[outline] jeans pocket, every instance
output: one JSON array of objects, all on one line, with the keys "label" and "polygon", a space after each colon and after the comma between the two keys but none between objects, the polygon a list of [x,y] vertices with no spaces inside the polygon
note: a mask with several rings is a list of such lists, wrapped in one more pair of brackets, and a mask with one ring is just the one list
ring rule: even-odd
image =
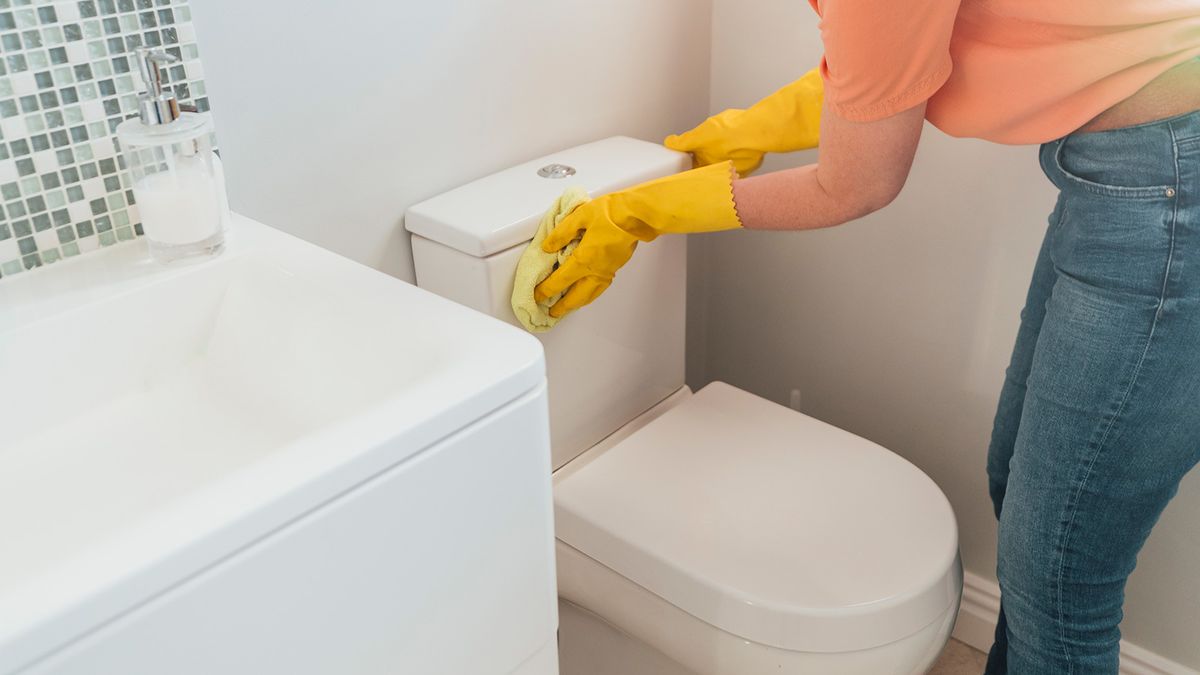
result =
[{"label": "jeans pocket", "polygon": [[1085,169],[1074,167],[1068,168],[1067,163],[1064,159],[1064,153],[1071,138],[1067,137],[1059,140],[1052,152],[1054,167],[1060,175],[1070,186],[1079,188],[1091,193],[1108,197],[1130,199],[1169,199],[1174,197],[1176,189],[1174,185],[1168,184],[1145,186],[1129,186],[1102,182]]}]

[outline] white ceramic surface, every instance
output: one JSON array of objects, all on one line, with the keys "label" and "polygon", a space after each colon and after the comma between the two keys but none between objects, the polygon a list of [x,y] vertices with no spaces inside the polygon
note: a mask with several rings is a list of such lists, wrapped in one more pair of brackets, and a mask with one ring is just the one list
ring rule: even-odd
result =
[{"label": "white ceramic surface", "polygon": [[560,541],[706,623],[746,640],[791,651],[842,652],[867,649],[902,640],[957,606],[962,581],[957,565],[957,527],[945,496],[929,478],[900,457],[868,441],[722,383],[713,383],[587,462],[586,466],[555,482],[556,535]]},{"label": "white ceramic surface", "polygon": [[753,675],[769,673],[773,675],[924,675],[936,660],[951,635],[957,607],[950,607],[928,625],[918,627],[904,639],[876,647],[845,652],[810,652],[785,650],[753,642],[700,620],[559,541],[558,560],[560,603],[560,672],[564,675]]},{"label": "white ceramic surface", "polygon": [[[559,539],[556,543],[560,613],[560,671],[565,675],[736,675],[771,672],[783,675],[923,675],[944,647],[954,625],[958,606],[956,590],[948,607],[923,626],[916,622],[906,627],[906,636],[887,644],[848,651],[803,651],[783,649],[751,640],[700,619]],[[670,412],[687,404],[694,396],[686,388],[645,413],[554,474],[556,486],[588,472],[590,465],[603,459],[608,452],[636,439],[639,433]],[[961,563],[956,557],[945,571],[952,589],[962,588]],[[621,491],[618,498],[606,500],[615,504],[628,498],[628,491]],[[853,610],[848,607],[844,618],[853,619]],[[679,466],[679,476],[687,473],[687,466]],[[852,623],[847,637],[854,638]]]},{"label": "white ceramic surface", "polygon": [[[688,157],[657,144],[626,137],[617,136],[543,156],[479,179],[410,207],[404,220],[408,231],[476,257],[482,258],[531,240],[542,215],[567,186],[580,185],[594,196],[674,173],[686,167]],[[548,176],[539,175],[540,170],[556,166],[563,170]]]},{"label": "white ceramic surface", "polygon": [[[686,237],[663,237],[639,246],[637,255],[620,271],[619,281],[595,302],[538,337],[546,351],[551,406],[553,463],[556,469],[684,386]],[[682,170],[690,164],[687,156],[648,142],[616,137],[555,153],[494,174],[412,207],[406,216],[406,227],[420,234],[412,237],[419,286],[515,325],[511,307],[513,269],[541,217],[557,196],[569,185],[581,185],[594,196]],[[564,180],[540,178],[536,169],[551,163],[569,163],[578,173]],[[493,253],[478,258],[471,251]],[[510,247],[494,252],[502,244]]]},{"label": "white ceramic surface", "polygon": [[[354,568],[352,550],[323,546],[294,520],[357,492],[396,496],[391,490],[366,485],[387,472],[449,496],[463,514],[451,540],[431,535],[402,546],[405,532],[438,534],[451,509],[426,509],[418,502],[341,520],[338,530],[394,539],[380,559],[419,561],[402,577],[403,565],[372,569],[360,584],[377,586],[380,598],[438,585],[437,578],[487,577],[498,589],[446,601],[457,641],[490,611],[502,611],[506,625],[531,629],[512,641],[490,628],[478,637],[497,646],[488,672],[508,673],[554,636],[553,580],[542,352],[537,342],[521,332],[245,218],[235,218],[225,255],[196,264],[166,269],[145,261],[141,243],[122,246],[0,284],[0,374],[13,383],[0,392],[6,439],[0,459],[0,673],[15,672],[158,596],[159,604],[185,581],[205,574],[212,589],[243,589],[225,607],[232,613],[270,620],[271,595],[306,587],[270,584],[273,575],[296,584]],[[527,400],[511,429],[475,442],[474,454],[500,444],[516,453],[493,477],[502,485],[524,486],[525,499],[469,488],[450,471],[421,478],[438,443],[523,397]],[[290,657],[354,647],[355,612],[371,617],[367,595],[321,596],[307,610],[276,618],[281,632],[304,636],[314,615],[346,614],[327,642],[298,639]],[[309,580],[284,573],[287,558],[224,578],[212,569],[216,562],[264,546],[285,529],[308,563]],[[181,647],[253,655],[255,647],[183,641]],[[168,613],[183,636],[190,621],[226,621],[214,615]],[[431,615],[415,611],[407,623],[379,624],[394,636]],[[416,650],[400,666],[437,663]],[[488,534],[499,527],[512,532],[512,542],[499,542]],[[480,567],[475,571],[456,563],[466,552]],[[541,602],[528,601],[529,591],[541,588]],[[143,672],[120,660],[119,672]],[[261,606],[250,589],[263,590]]]}]

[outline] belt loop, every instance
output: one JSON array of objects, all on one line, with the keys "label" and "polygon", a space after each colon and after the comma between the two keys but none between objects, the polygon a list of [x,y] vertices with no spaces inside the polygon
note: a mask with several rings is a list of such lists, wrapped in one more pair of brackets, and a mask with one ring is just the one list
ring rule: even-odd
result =
[{"label": "belt loop", "polygon": [[1176,145],[1182,142],[1191,140],[1196,138],[1200,138],[1200,109],[1179,117],[1168,120],[1168,128]]}]

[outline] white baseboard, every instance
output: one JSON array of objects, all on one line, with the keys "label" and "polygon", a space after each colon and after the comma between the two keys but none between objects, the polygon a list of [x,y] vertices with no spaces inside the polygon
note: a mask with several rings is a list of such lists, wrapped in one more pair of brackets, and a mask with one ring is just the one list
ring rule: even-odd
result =
[{"label": "white baseboard", "polygon": [[954,638],[983,652],[988,652],[992,644],[1000,605],[1000,593],[998,585],[969,572],[964,572],[964,585],[959,614],[953,633]]},{"label": "white baseboard", "polygon": [[[986,653],[992,644],[1000,602],[1000,591],[997,584],[967,571],[964,575],[964,590],[958,618],[953,634],[954,638]],[[1138,646],[1122,641],[1120,675],[1200,675],[1198,671],[1185,667]]]}]

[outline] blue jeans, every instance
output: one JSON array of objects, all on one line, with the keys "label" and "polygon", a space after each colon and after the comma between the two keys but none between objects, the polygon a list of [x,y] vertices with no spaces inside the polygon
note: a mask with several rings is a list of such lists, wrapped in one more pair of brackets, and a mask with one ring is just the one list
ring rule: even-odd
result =
[{"label": "blue jeans", "polygon": [[999,524],[998,575],[1002,594],[1000,618],[985,674],[1058,675],[1118,673],[1119,628],[1126,580],[1149,533],[1185,475],[1200,459],[1200,115],[1200,111],[1167,120],[1110,131],[1071,135],[1041,146],[1041,167],[1060,192],[1033,276],[994,425],[988,460],[989,486]]}]

